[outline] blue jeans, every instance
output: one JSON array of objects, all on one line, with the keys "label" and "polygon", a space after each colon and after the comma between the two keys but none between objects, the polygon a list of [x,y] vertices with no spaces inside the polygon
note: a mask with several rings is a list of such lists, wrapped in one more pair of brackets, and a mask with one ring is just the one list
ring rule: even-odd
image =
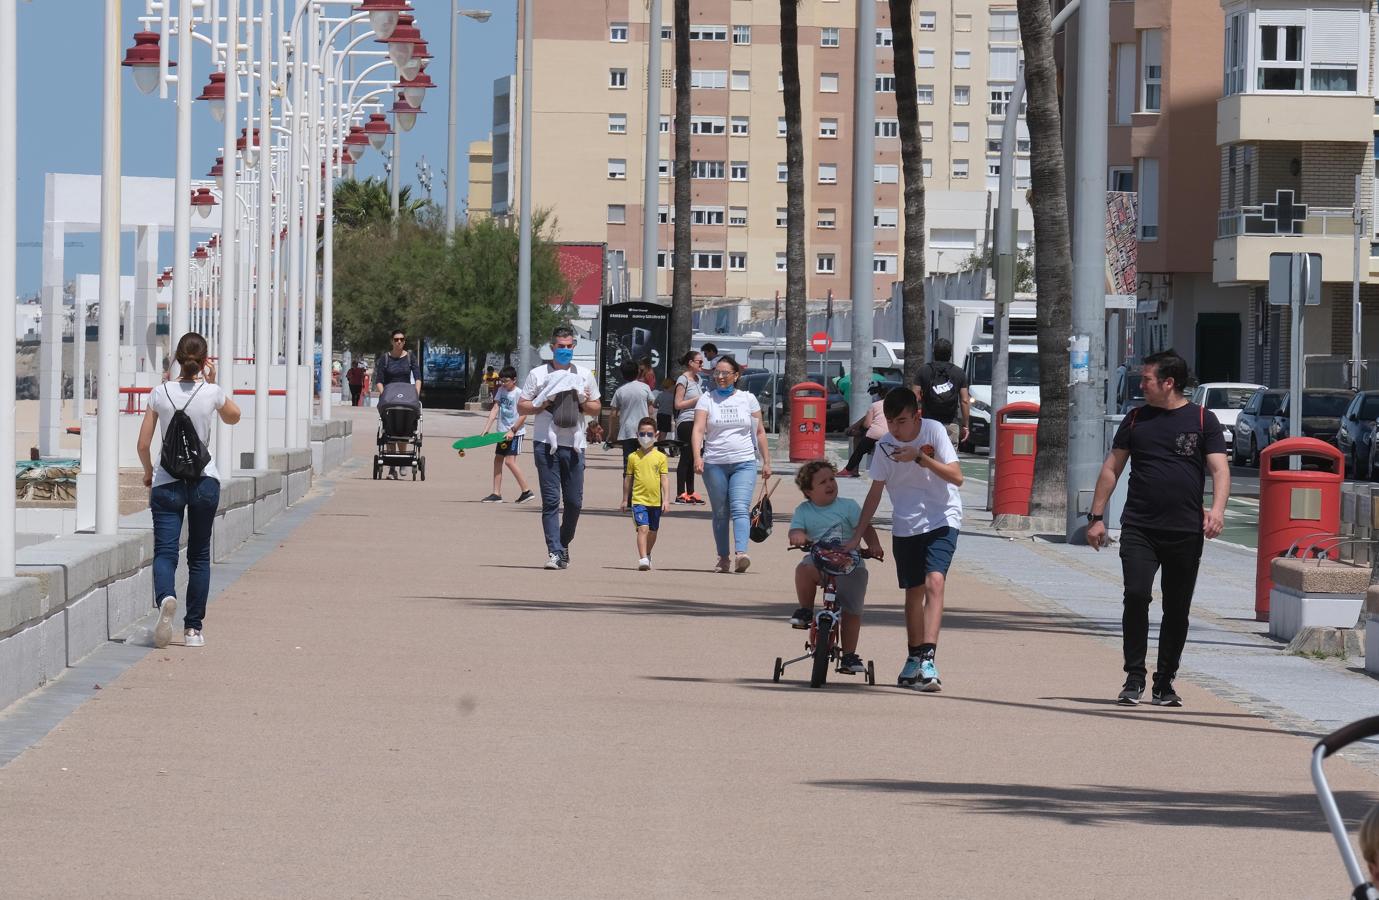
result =
[{"label": "blue jeans", "polygon": [[176,571],[184,512],[188,529],[187,557],[188,579],[184,623],[184,628],[201,630],[209,592],[212,527],[220,496],[220,483],[217,479],[203,476],[197,481],[176,481],[151,488],[150,499],[155,543],[153,566],[155,602],[167,596],[176,596]]},{"label": "blue jeans", "polygon": [[558,446],[553,448],[546,442],[535,442],[533,453],[542,501],[542,524],[548,553],[561,553],[568,549],[574,537],[582,506],[585,461],[583,453],[571,447]]},{"label": "blue jeans", "polygon": [[712,528],[718,555],[726,558],[729,554],[729,522],[731,518],[735,553],[745,553],[748,548],[750,525],[750,507],[759,468],[756,458],[738,463],[704,464],[703,480],[708,493],[712,511]]}]

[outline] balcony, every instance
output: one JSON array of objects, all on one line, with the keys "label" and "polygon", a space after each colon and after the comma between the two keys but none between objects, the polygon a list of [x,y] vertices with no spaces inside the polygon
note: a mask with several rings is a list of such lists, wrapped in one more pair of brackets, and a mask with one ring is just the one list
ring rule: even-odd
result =
[{"label": "balcony", "polygon": [[1353,267],[1354,243],[1353,208],[1293,206],[1289,192],[1282,192],[1289,197],[1286,203],[1273,203],[1220,211],[1218,218],[1218,235],[1213,248],[1213,279],[1217,284],[1260,282],[1268,282],[1270,254],[1278,252],[1309,252],[1323,255],[1323,281],[1350,281]]},{"label": "balcony", "polygon": [[1294,141],[1366,143],[1372,138],[1375,101],[1371,97],[1320,93],[1298,94],[1245,94],[1241,93],[1218,99],[1217,144],[1221,146],[1242,142]]}]

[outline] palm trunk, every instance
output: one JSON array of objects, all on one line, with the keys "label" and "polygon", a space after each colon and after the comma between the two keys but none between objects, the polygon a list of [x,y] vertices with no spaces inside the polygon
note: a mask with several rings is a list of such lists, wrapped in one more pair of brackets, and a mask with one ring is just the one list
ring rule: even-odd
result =
[{"label": "palm trunk", "polygon": [[1048,0],[1018,0],[1018,13],[1024,53],[1028,99],[1027,120],[1031,142],[1032,205],[1035,236],[1035,279],[1037,286],[1038,351],[1040,370],[1040,410],[1031,515],[1065,518],[1068,431],[1069,373],[1068,341],[1071,334],[1071,297],[1072,259],[1056,63],[1054,59],[1051,10]]},{"label": "palm trunk", "polygon": [[925,266],[925,189],[923,177],[923,151],[918,118],[917,80],[913,37],[912,0],[889,0],[893,47],[897,113],[900,127],[904,195],[904,227],[902,305],[902,322],[904,346],[904,381],[914,385],[925,354],[926,316],[924,286]]},{"label": "palm trunk", "polygon": [[[677,358],[689,349],[692,338],[691,209],[691,158],[690,135],[691,97],[691,60],[689,34],[690,0],[675,0],[673,30],[675,49],[674,181],[673,276],[670,346],[672,358]],[[660,40],[659,24],[652,22],[650,39]],[[648,123],[646,127],[659,127],[659,123]],[[655,215],[657,210],[647,210],[646,215]]]},{"label": "palm trunk", "polygon": [[[807,313],[805,267],[804,156],[798,38],[798,0],[780,0],[782,76],[786,125],[787,169],[786,334],[786,363],[784,378],[786,389],[804,381],[806,365],[806,335]],[[789,426],[789,406],[787,402],[784,431]]]}]

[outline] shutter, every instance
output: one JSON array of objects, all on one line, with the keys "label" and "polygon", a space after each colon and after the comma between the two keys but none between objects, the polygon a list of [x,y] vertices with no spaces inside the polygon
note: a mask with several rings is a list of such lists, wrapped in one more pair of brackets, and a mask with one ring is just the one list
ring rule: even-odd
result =
[{"label": "shutter", "polygon": [[1014,82],[1017,72],[1018,51],[1014,48],[991,48],[989,55],[989,80]]},{"label": "shutter", "polygon": [[1290,9],[1260,9],[1255,12],[1257,26],[1306,26],[1307,10]]},{"label": "shutter", "polygon": [[1361,34],[1368,32],[1358,10],[1326,10],[1311,10],[1311,20],[1306,33],[1307,42],[1310,46],[1310,57],[1312,65],[1338,65],[1357,68],[1359,63]]}]

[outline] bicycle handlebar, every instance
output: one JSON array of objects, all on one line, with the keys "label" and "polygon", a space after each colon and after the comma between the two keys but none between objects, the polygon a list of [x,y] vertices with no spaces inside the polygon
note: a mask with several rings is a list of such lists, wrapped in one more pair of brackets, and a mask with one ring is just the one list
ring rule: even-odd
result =
[{"label": "bicycle handlebar", "polygon": [[[811,552],[814,548],[814,542],[807,542],[801,545],[790,545],[787,549],[791,551]],[[862,559],[873,559],[875,558],[869,550],[860,546],[857,551]]]},{"label": "bicycle handlebar", "polygon": [[1373,716],[1349,724],[1321,738],[1317,746],[1324,748],[1323,757],[1328,757],[1355,742],[1379,735],[1379,716]]}]

